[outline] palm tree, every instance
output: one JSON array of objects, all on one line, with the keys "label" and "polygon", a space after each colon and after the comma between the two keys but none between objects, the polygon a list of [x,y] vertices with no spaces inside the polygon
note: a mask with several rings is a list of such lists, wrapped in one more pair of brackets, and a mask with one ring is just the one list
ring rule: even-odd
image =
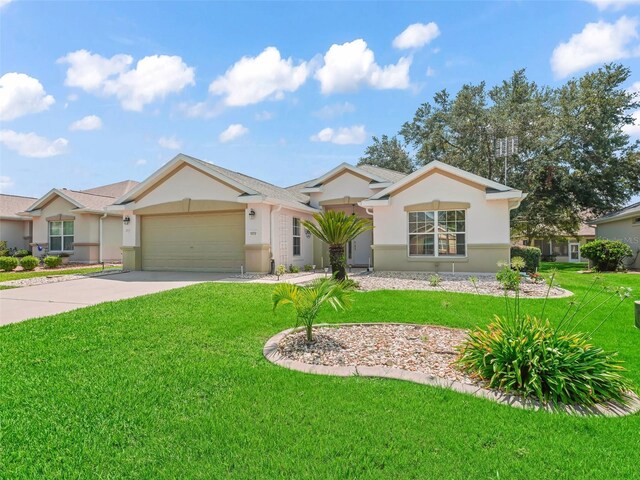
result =
[{"label": "palm tree", "polygon": [[333,274],[337,280],[341,281],[346,278],[346,263],[344,253],[346,244],[354,239],[363,232],[373,229],[373,226],[370,220],[358,217],[354,215],[347,215],[341,211],[336,211],[330,210],[325,212],[314,214],[313,217],[318,224],[304,220],[302,222],[303,226],[311,232],[311,233],[329,246],[329,258]]},{"label": "palm tree", "polygon": [[286,283],[278,284],[273,292],[272,297],[274,312],[279,305],[291,304],[295,308],[297,316],[295,328],[304,324],[306,331],[306,340],[308,344],[313,342],[312,328],[321,306],[326,303],[330,305],[336,310],[344,310],[350,308],[352,297],[352,287],[332,279],[315,279],[307,286],[300,286]]}]

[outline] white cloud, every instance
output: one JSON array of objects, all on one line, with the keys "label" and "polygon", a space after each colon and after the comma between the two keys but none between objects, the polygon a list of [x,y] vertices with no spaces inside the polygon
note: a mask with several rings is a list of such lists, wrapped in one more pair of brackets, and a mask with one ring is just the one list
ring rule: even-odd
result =
[{"label": "white cloud", "polygon": [[640,94],[640,81],[636,81],[638,82],[635,82],[626,90],[630,93],[636,93]]},{"label": "white cloud", "polygon": [[7,176],[0,176],[0,192],[3,192],[7,189],[11,188],[11,187],[15,185],[11,177]]},{"label": "white cloud", "polygon": [[426,72],[426,76],[428,77],[432,77],[435,76],[436,72],[432,67],[428,67]]},{"label": "white cloud", "polygon": [[12,72],[4,74],[0,79],[0,120],[4,121],[11,120],[32,113],[36,113],[48,109],[51,105],[55,103],[54,97],[46,94],[42,84],[36,79],[25,74]]},{"label": "white cloud", "polygon": [[147,164],[147,160],[145,159],[138,159],[135,163],[136,166],[145,166]]},{"label": "white cloud", "polygon": [[12,130],[0,130],[0,142],[8,148],[17,152],[21,156],[37,158],[43,158],[55,156],[65,153],[67,151],[69,143],[67,139],[59,138],[53,141],[33,133],[19,133]]},{"label": "white cloud", "polygon": [[640,0],[587,0],[588,2],[593,4],[601,11],[610,9],[615,10],[620,10],[628,6],[640,4]]},{"label": "white cloud", "polygon": [[238,138],[248,133],[249,129],[245,127],[241,124],[231,124],[228,128],[223,131],[219,136],[219,141],[223,143],[229,142]]},{"label": "white cloud", "polygon": [[65,85],[80,88],[90,93],[108,96],[116,96],[125,110],[139,111],[143,110],[144,106],[164,97],[169,94],[179,92],[187,86],[195,84],[194,77],[195,73],[194,68],[187,66],[179,56],[155,55],[145,57],[138,61],[136,65],[132,70],[133,58],[129,55],[121,54],[115,55],[109,59],[85,50],[79,50],[59,59],[58,63],[70,64],[66,74]]},{"label": "white cloud", "polygon": [[11,3],[12,0],[0,0],[0,8],[1,8],[5,6],[10,3]]},{"label": "white cloud", "polygon": [[170,137],[161,137],[158,139],[158,143],[161,147],[172,150],[179,150],[182,146],[182,142],[174,136]]},{"label": "white cloud", "polygon": [[264,111],[256,113],[254,117],[256,121],[267,121],[273,119],[276,115],[272,112],[267,111]]},{"label": "white cloud", "polygon": [[214,106],[210,105],[206,102],[202,102],[192,103],[183,102],[178,105],[178,110],[184,115],[189,118],[202,118],[207,119],[212,118],[218,115],[223,111],[224,107],[220,106]]},{"label": "white cloud", "polygon": [[581,32],[572,36],[568,42],[559,44],[554,50],[550,61],[553,72],[557,78],[561,78],[588,67],[602,63],[631,57],[640,56],[640,45],[628,45],[639,38],[637,30],[638,19],[624,16],[613,24],[602,21],[586,24]]},{"label": "white cloud", "polygon": [[409,69],[412,59],[403,57],[399,59],[398,63],[381,67],[376,63],[373,51],[368,48],[366,42],[361,39],[339,45],[335,44],[331,46],[324,56],[324,65],[315,73],[315,78],[320,81],[322,94],[330,94],[336,92],[356,91],[360,85],[365,84],[378,89],[405,89],[409,87]]},{"label": "white cloud", "polygon": [[325,106],[319,110],[313,113],[314,116],[325,120],[334,118],[342,115],[346,113],[351,113],[355,111],[355,106],[349,102],[345,102]]},{"label": "white cloud", "polygon": [[630,125],[625,125],[623,128],[624,133],[630,136],[635,138],[640,139],[640,110],[636,110],[632,115],[634,119],[634,124]]},{"label": "white cloud", "polygon": [[99,116],[93,115],[89,115],[79,120],[74,122],[70,125],[69,129],[73,131],[80,130],[87,131],[100,129],[102,126],[102,121]]},{"label": "white cloud", "polygon": [[224,103],[229,106],[243,106],[260,102],[267,99],[281,100],[286,92],[293,92],[305,83],[309,73],[308,65],[305,61],[294,67],[292,58],[282,59],[280,53],[276,47],[268,47],[256,57],[243,57],[224,73],[210,84],[209,90],[212,94],[224,96]]},{"label": "white cloud", "polygon": [[364,125],[355,125],[351,127],[342,127],[335,130],[332,128],[326,128],[309,138],[313,141],[320,142],[329,142],[340,145],[353,144],[363,144],[367,137]]},{"label": "white cloud", "polygon": [[402,49],[419,48],[428,44],[440,35],[440,31],[438,25],[434,22],[427,23],[429,24],[416,23],[409,26],[393,40],[393,47],[397,49]]}]

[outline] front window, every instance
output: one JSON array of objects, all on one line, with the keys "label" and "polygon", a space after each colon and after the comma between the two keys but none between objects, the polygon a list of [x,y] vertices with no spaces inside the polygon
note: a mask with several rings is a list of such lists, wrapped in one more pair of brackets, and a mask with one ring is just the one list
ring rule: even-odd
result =
[{"label": "front window", "polygon": [[293,218],[293,256],[297,256],[301,255],[301,251],[300,218]]},{"label": "front window", "polygon": [[73,251],[74,233],[74,221],[54,221],[49,223],[49,251]]},{"label": "front window", "polygon": [[409,256],[466,256],[466,210],[451,210],[449,211],[434,211],[410,212],[408,217],[409,227]]}]

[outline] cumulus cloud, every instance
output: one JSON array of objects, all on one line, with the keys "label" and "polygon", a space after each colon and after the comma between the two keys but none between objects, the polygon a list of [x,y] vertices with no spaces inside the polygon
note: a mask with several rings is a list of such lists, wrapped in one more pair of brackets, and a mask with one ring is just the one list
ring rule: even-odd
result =
[{"label": "cumulus cloud", "polygon": [[557,78],[562,78],[582,69],[605,62],[640,56],[640,45],[637,41],[639,37],[637,30],[638,18],[629,18],[624,16],[614,23],[608,23],[602,20],[596,23],[588,23],[581,32],[572,36],[569,41],[558,45],[554,50],[550,61],[553,72]]},{"label": "cumulus cloud", "polygon": [[419,48],[428,44],[440,35],[440,31],[438,25],[434,22],[430,22],[426,24],[416,23],[409,26],[393,40],[393,47],[397,49],[404,49]]},{"label": "cumulus cloud", "polygon": [[147,164],[147,160],[145,159],[138,159],[135,163],[136,166],[143,166]]},{"label": "cumulus cloud", "polygon": [[55,101],[53,96],[47,95],[42,84],[36,79],[25,74],[12,72],[3,75],[0,79],[0,120],[5,121],[11,120],[28,114],[40,112],[49,108]]},{"label": "cumulus cloud", "polygon": [[324,107],[317,111],[313,112],[314,116],[325,120],[334,118],[342,115],[347,113],[351,113],[355,111],[355,106],[347,101],[343,103],[338,103],[324,106]]},{"label": "cumulus cloud", "polygon": [[161,147],[172,150],[179,150],[182,146],[182,142],[174,136],[170,137],[161,137],[158,139],[158,143]]},{"label": "cumulus cloud", "polygon": [[21,156],[37,158],[43,158],[55,156],[65,153],[67,151],[69,142],[64,138],[59,138],[55,140],[50,140],[33,133],[21,133],[10,130],[0,130],[0,142],[10,149],[15,151]]},{"label": "cumulus cloud", "polygon": [[309,74],[308,64],[304,61],[296,66],[291,58],[283,59],[278,49],[274,47],[268,47],[256,57],[243,57],[224,73],[210,84],[209,89],[210,93],[223,96],[225,104],[229,106],[243,106],[257,103],[267,99],[281,100],[286,92],[291,92],[295,91],[304,84]]},{"label": "cumulus cloud", "polygon": [[616,10],[621,10],[627,6],[636,5],[640,4],[640,0],[587,0],[588,2],[594,4],[600,11],[609,10],[607,9]]},{"label": "cumulus cloud", "polygon": [[636,110],[632,115],[634,119],[634,124],[630,125],[625,125],[623,128],[624,133],[630,136],[635,138],[640,139],[640,110]]},{"label": "cumulus cloud", "polygon": [[336,92],[347,92],[357,90],[361,85],[365,84],[378,89],[405,89],[409,87],[409,68],[411,64],[411,58],[401,57],[397,63],[381,67],[376,63],[373,51],[367,47],[366,43],[362,38],[341,45],[335,44],[331,46],[324,56],[324,65],[316,72],[315,77],[320,82],[322,94],[330,94]]},{"label": "cumulus cloud", "polygon": [[14,184],[14,183],[11,177],[7,176],[0,176],[0,192],[4,192],[7,189],[11,188]]},{"label": "cumulus cloud", "polygon": [[0,8],[1,8],[5,6],[10,3],[11,3],[12,0],[0,0]]},{"label": "cumulus cloud", "polygon": [[363,144],[367,137],[364,125],[355,125],[351,127],[343,127],[336,129],[330,128],[326,128],[311,137],[311,140],[317,142],[328,142],[341,145],[354,144]]},{"label": "cumulus cloud", "polygon": [[231,124],[228,128],[223,131],[219,136],[219,142],[226,143],[241,137],[248,133],[249,129],[245,127],[241,124]]},{"label": "cumulus cloud", "polygon": [[107,96],[115,96],[125,110],[142,111],[144,106],[173,93],[178,93],[188,86],[195,84],[194,78],[195,74],[194,68],[187,66],[180,56],[154,55],[145,57],[138,61],[135,68],[131,68],[134,60],[130,55],[118,54],[109,59],[82,49],[58,59],[58,63],[69,64],[64,85],[80,88],[90,93]]},{"label": "cumulus cloud", "polygon": [[90,115],[84,117],[81,119],[72,123],[69,128],[70,130],[75,131],[80,130],[84,131],[97,130],[102,127],[102,121],[99,116],[94,115]]}]

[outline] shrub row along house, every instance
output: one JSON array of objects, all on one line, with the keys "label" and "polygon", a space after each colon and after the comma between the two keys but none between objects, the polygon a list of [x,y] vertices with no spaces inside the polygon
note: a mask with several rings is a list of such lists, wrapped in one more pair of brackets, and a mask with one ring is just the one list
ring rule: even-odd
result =
[{"label": "shrub row along house", "polygon": [[[24,226],[24,240],[39,257],[41,252],[70,254],[72,261],[93,262],[123,259],[124,268],[134,270],[181,270],[225,272],[268,272],[276,265],[314,265],[321,268],[329,265],[327,249],[302,226],[301,221],[312,219],[312,214],[328,210],[339,210],[373,220],[374,229],[362,234],[346,247],[346,263],[356,266],[373,266],[379,270],[462,272],[495,272],[497,262],[508,260],[510,244],[510,210],[517,208],[526,194],[520,191],[436,161],[430,163],[409,175],[377,167],[342,164],[318,178],[287,188],[281,188],[265,182],[185,155],[179,154],[141,183],[127,181],[83,191],[55,189],[16,212],[15,217],[32,221],[32,227]],[[7,228],[0,223],[0,238]]]}]

